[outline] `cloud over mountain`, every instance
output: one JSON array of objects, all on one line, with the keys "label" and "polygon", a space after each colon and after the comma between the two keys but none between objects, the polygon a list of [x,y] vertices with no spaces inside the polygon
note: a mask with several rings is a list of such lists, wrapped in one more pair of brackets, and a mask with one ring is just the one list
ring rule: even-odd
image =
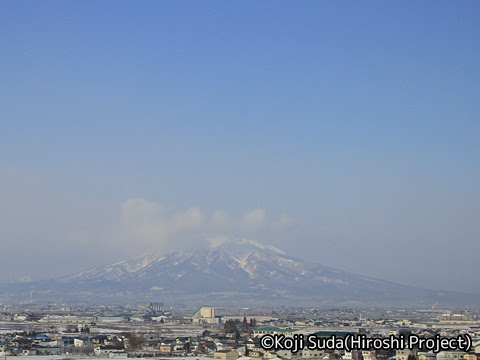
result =
[{"label": "cloud over mountain", "polygon": [[227,240],[246,237],[254,238],[260,236],[264,237],[278,232],[295,225],[295,221],[290,216],[283,214],[276,218],[269,217],[265,209],[254,209],[240,216],[231,216],[222,210],[216,210],[210,213],[204,211],[197,207],[191,207],[181,210],[171,209],[163,205],[141,198],[130,198],[122,204],[121,221],[115,242],[123,246],[129,247],[133,244],[137,247],[148,249],[149,248],[164,250],[223,242]]}]

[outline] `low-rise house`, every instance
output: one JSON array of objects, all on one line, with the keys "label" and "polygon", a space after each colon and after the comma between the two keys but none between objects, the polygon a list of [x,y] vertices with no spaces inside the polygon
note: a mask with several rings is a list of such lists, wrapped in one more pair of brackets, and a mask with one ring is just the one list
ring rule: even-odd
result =
[{"label": "low-rise house", "polygon": [[159,345],[159,349],[161,353],[170,354],[171,354],[174,352],[175,344],[173,343],[162,343]]},{"label": "low-rise house", "polygon": [[31,348],[32,346],[32,340],[21,337],[15,337],[15,339],[12,339],[10,343],[10,347],[14,349],[16,349],[20,351],[24,349]]},{"label": "low-rise house", "polygon": [[418,355],[418,360],[436,360],[436,358],[437,354],[432,352],[419,352]]},{"label": "low-rise house", "polygon": [[375,360],[377,359],[376,352],[375,350],[362,350],[362,355],[364,360]]},{"label": "low-rise house", "polygon": [[121,353],[125,353],[125,349],[121,346],[106,345],[104,346],[99,346],[94,349],[94,351],[95,355],[100,356],[108,356],[112,353],[116,354]]},{"label": "low-rise house", "polygon": [[186,348],[186,344],[183,342],[176,342],[174,346],[174,351],[177,352],[185,352]]},{"label": "low-rise house", "polygon": [[255,337],[253,338],[249,338],[246,343],[246,345],[249,350],[260,349],[261,347],[260,343],[260,339],[259,337]]},{"label": "low-rise house", "polygon": [[213,355],[214,359],[225,360],[235,360],[239,358],[240,357],[237,351],[233,350],[216,350],[218,351],[214,351]]},{"label": "low-rise house", "polygon": [[41,334],[37,334],[34,339],[35,343],[39,343],[44,342],[51,341],[51,338],[45,334],[43,333],[39,333]]},{"label": "low-rise house", "polygon": [[97,345],[104,345],[109,339],[108,340],[108,335],[97,335],[91,338],[91,340],[92,344]]},{"label": "low-rise house", "polygon": [[290,327],[262,327],[254,330],[253,337],[260,337],[267,334],[276,335],[284,335],[285,337],[289,337],[293,338],[294,333],[299,333],[299,331]]},{"label": "low-rise house", "polygon": [[233,344],[229,346],[229,349],[231,349],[235,351],[239,354],[239,357],[245,356],[247,349],[246,345],[244,344]]},{"label": "low-rise house", "polygon": [[[290,350],[277,350],[276,353],[279,357],[286,359],[292,359],[294,356]],[[250,357],[255,360],[258,358],[262,357],[263,359],[264,353],[263,351],[250,351],[249,354]]]},{"label": "low-rise house", "polygon": [[464,360],[477,360],[479,359],[478,355],[480,355],[472,352],[468,352],[470,353],[465,353],[464,356]]},{"label": "low-rise house", "polygon": [[418,359],[418,349],[410,349],[406,348],[408,349],[400,349],[396,350],[395,355],[395,359],[398,360],[407,360]]},{"label": "low-rise house", "polygon": [[325,351],[323,350],[311,350],[305,347],[301,352],[301,355],[303,359],[322,359],[325,355]]},{"label": "low-rise house", "polygon": [[60,348],[61,347],[52,347],[54,346],[48,347],[37,346],[35,347],[36,351],[36,354],[39,355],[58,355],[61,353]]},{"label": "low-rise house", "polygon": [[236,360],[251,360],[253,359],[247,356],[242,356],[244,357],[240,357],[239,359]]},{"label": "low-rise house", "polygon": [[263,360],[265,353],[264,351],[250,351],[249,353],[249,357],[253,360]]},{"label": "low-rise house", "polygon": [[109,356],[107,357],[116,359],[119,358],[128,358],[128,353],[126,352],[112,352],[107,355]]},{"label": "low-rise house", "polygon": [[9,313],[0,313],[0,321],[8,321],[6,322],[13,321],[14,319],[14,315]]},{"label": "low-rise house", "polygon": [[[42,347],[59,347],[64,345],[62,340],[48,340],[50,341],[46,341],[36,342],[36,345]],[[73,341],[72,342],[73,344]]]},{"label": "low-rise house", "polygon": [[62,336],[62,338],[58,340],[57,339],[57,343],[61,346],[74,346],[74,342],[75,338],[71,336]]},{"label": "low-rise house", "polygon": [[480,340],[478,339],[477,339],[473,341],[472,347],[472,351],[474,351],[474,353],[479,354],[480,352]]},{"label": "low-rise house", "polygon": [[443,351],[438,353],[436,359],[439,360],[463,360],[465,352],[459,351]]},{"label": "low-rise house", "polygon": [[73,346],[76,347],[84,347],[90,345],[91,343],[88,337],[83,337],[81,338],[74,338],[73,341]]}]

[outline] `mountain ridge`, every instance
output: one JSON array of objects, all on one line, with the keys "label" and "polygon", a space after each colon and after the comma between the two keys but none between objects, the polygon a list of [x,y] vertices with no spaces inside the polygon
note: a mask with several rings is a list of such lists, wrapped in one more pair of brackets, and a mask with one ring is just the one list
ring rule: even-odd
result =
[{"label": "mountain ridge", "polygon": [[13,298],[24,299],[34,293],[37,301],[49,301],[53,299],[71,299],[77,302],[118,303],[143,303],[154,300],[190,304],[205,302],[220,305],[246,304],[257,306],[263,304],[341,306],[357,307],[368,306],[398,306],[407,307],[418,306],[429,307],[436,303],[452,306],[474,306],[480,303],[480,295],[447,292],[418,288],[356,274],[305,261],[291,256],[273,246],[243,239],[239,241],[229,241],[206,248],[193,248],[162,253],[158,252],[137,256],[111,264],[48,280],[1,287],[0,300],[4,301]]}]

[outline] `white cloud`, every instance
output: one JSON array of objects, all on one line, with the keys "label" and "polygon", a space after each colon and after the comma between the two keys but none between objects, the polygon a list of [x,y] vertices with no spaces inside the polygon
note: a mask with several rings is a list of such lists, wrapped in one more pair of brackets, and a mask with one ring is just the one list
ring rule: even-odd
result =
[{"label": "white cloud", "polygon": [[206,217],[197,207],[192,207],[183,212],[181,211],[176,213],[173,218],[173,227],[172,229],[174,232],[187,230],[200,231],[205,227],[206,223]]},{"label": "white cloud", "polygon": [[227,230],[231,225],[231,221],[229,217],[224,211],[220,210],[217,210],[213,212],[211,222],[213,228],[220,230],[225,229],[223,230]]},{"label": "white cloud", "polygon": [[280,230],[279,223],[286,228],[290,222],[290,218],[284,215],[273,221],[269,221],[265,209],[255,209],[238,218],[232,218],[224,210],[216,210],[209,214],[196,207],[191,207],[184,210],[170,210],[160,204],[145,199],[134,198],[126,200],[122,207],[121,225],[118,236],[115,237],[115,243],[129,249],[133,247],[140,250],[154,249],[169,250],[181,247],[187,247],[209,243],[215,245],[233,238],[240,238],[246,236],[257,238],[265,236],[265,231]]},{"label": "white cloud", "polygon": [[256,209],[246,214],[243,219],[243,224],[246,230],[253,231],[259,230],[261,227],[265,225],[266,221],[266,214],[265,210],[261,209]]},{"label": "white cloud", "polygon": [[280,218],[278,220],[271,223],[271,229],[274,231],[281,231],[290,228],[296,224],[295,220],[293,218],[286,214],[281,214]]}]

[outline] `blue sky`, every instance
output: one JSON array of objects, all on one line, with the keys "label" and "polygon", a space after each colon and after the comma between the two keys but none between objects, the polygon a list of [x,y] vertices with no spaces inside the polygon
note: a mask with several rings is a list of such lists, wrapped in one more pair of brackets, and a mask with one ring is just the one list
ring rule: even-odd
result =
[{"label": "blue sky", "polygon": [[[476,279],[480,228],[479,160],[480,110],[480,4],[474,1],[370,2],[286,1],[119,1],[113,2],[5,1],[0,4],[0,99],[0,192],[1,263],[2,281],[29,274],[33,279],[61,275],[123,258],[154,247],[167,249],[180,242],[186,246],[205,237],[246,237],[276,245],[296,256],[354,272],[420,286],[480,292]],[[20,269],[14,259],[21,257],[28,260]],[[244,225],[254,216],[257,222],[254,227]],[[218,217],[222,213],[223,225],[212,225]]]}]

